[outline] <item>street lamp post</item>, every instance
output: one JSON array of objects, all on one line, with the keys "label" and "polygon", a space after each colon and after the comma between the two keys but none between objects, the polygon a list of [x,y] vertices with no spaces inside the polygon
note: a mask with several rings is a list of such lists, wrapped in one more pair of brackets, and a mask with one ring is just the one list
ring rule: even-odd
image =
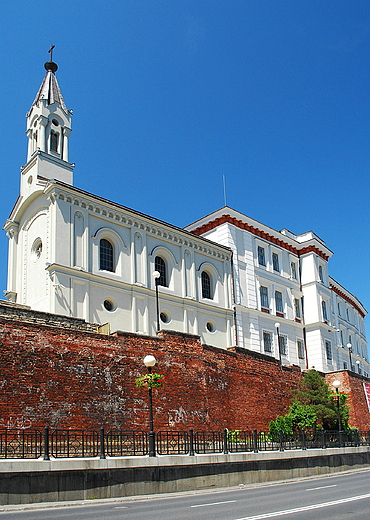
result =
[{"label": "street lamp post", "polygon": [[341,385],[341,381],[335,380],[332,384],[333,386],[336,390],[337,408],[338,422],[338,426],[339,430],[338,432],[339,440],[339,444],[341,448],[343,446],[342,433],[341,413],[340,412],[340,398],[339,389]]},{"label": "street lamp post", "polygon": [[282,366],[282,362],[281,351],[279,337],[280,331],[279,333],[280,327],[280,323],[278,322],[276,322],[275,325],[277,336],[277,343],[279,355],[279,358],[280,366]]},{"label": "street lamp post", "polygon": [[[153,414],[152,393],[152,389],[150,384],[148,389],[149,401],[149,430],[150,428],[149,435],[149,457],[156,457],[155,442],[155,437],[153,421]],[[144,363],[148,370],[149,375],[152,371],[153,366],[155,366],[156,362],[156,358],[151,355],[147,355],[144,359]]]},{"label": "street lamp post", "polygon": [[156,271],[153,272],[153,276],[155,280],[156,300],[156,310],[157,328],[157,332],[161,331],[160,330],[160,323],[159,304],[159,300],[158,287],[160,275],[160,272],[156,270]]},{"label": "street lamp post", "polygon": [[350,343],[348,343],[347,346],[349,354],[350,365],[350,369],[351,371],[353,370],[352,365],[352,344]]}]

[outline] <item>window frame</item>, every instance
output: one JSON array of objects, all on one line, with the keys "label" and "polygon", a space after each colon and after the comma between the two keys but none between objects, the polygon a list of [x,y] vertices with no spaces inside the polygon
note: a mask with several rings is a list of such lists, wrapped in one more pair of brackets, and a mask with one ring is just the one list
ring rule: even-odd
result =
[{"label": "window frame", "polygon": [[288,348],[287,350],[288,343],[288,339],[287,335],[279,333],[278,338],[279,355],[283,356],[287,356],[288,354]]},{"label": "window frame", "polygon": [[326,359],[327,363],[332,364],[333,358],[333,354],[331,341],[325,339],[325,345]]},{"label": "window frame", "polygon": [[277,273],[280,273],[280,263],[279,254],[276,252],[272,252],[272,263],[273,271]]},{"label": "window frame", "polygon": [[294,304],[295,314],[295,318],[299,319],[300,321],[302,318],[302,316],[301,303],[299,298],[294,298]]},{"label": "window frame", "polygon": [[[284,306],[283,295],[282,291],[276,290],[275,291],[275,307],[276,313],[280,313],[280,314],[284,315]],[[279,297],[276,295],[280,295]]]},{"label": "window frame", "polygon": [[168,267],[167,262],[165,258],[159,254],[157,255],[156,255],[154,259],[154,263],[155,271],[159,271],[160,275],[156,280],[156,285],[164,287],[168,287]]},{"label": "window frame", "polygon": [[[259,290],[260,294],[260,301],[261,309],[268,309],[269,311],[269,304],[268,287],[261,285],[260,286]],[[266,305],[262,304],[266,301]]]},{"label": "window frame", "polygon": [[266,267],[266,258],[265,247],[258,245],[257,248],[257,255],[258,265],[261,266]]},{"label": "window frame", "polygon": [[[103,237],[99,239],[99,271],[112,272],[114,273],[116,268],[115,263],[115,247],[111,240],[103,236]],[[103,246],[102,242],[109,244],[109,248],[107,245]]]},{"label": "window frame", "polygon": [[206,271],[204,269],[201,273],[201,282],[202,298],[205,299],[213,300],[212,287],[212,278],[210,274]]},{"label": "window frame", "polygon": [[[263,344],[264,352],[271,353],[272,353],[273,345],[273,333],[269,331],[263,330],[262,335]],[[265,340],[268,338],[268,341]]]},{"label": "window frame", "polygon": [[326,322],[328,322],[328,316],[327,309],[326,300],[322,300],[321,304],[322,312],[323,321]]},{"label": "window frame", "polygon": [[297,262],[291,261],[291,275],[292,279],[296,280],[298,279],[297,274]]},{"label": "window frame", "polygon": [[304,360],[305,358],[305,349],[304,340],[299,338],[297,340],[297,351],[298,359],[300,360]]}]

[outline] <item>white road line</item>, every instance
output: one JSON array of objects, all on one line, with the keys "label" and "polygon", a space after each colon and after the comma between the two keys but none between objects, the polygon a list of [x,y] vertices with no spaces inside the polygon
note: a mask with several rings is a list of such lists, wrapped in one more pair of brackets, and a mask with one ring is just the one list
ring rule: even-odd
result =
[{"label": "white road line", "polygon": [[218,505],[223,504],[236,502],[236,500],[231,500],[227,501],[224,501],[212,503],[203,504],[195,505],[189,506],[193,508],[199,507],[202,507]]},{"label": "white road line", "polygon": [[299,512],[308,511],[313,509],[317,509],[350,502],[365,499],[370,497],[370,493],[368,494],[362,495],[334,501],[306,506],[283,511],[279,511],[263,514],[235,519],[236,520],[259,520],[281,516]]},{"label": "white road line", "polygon": [[324,489],[328,488],[337,487],[337,485],[326,485],[328,486],[323,486],[311,488],[306,489],[306,491],[310,491],[315,490]]}]

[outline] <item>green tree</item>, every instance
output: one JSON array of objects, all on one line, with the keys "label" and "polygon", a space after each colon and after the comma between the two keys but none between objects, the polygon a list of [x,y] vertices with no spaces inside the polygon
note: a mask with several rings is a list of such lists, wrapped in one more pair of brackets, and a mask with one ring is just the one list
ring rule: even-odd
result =
[{"label": "green tree", "polygon": [[[300,429],[314,429],[320,427],[326,430],[338,430],[338,404],[336,392],[331,392],[329,386],[321,375],[313,369],[306,372],[299,384],[299,388],[293,391],[294,397],[286,415],[284,416],[278,416],[276,420],[270,422],[270,431],[275,432],[281,430],[285,433],[296,431]],[[339,395],[340,410],[342,430],[348,430],[349,408],[346,404],[347,395],[342,392]]]},{"label": "green tree", "polygon": [[327,430],[333,429],[337,423],[337,416],[329,385],[325,382],[324,377],[319,374],[316,370],[312,369],[303,374],[305,375],[300,382],[297,390],[293,391],[296,400],[300,403],[309,407],[316,415],[316,421],[314,426],[318,425]]}]

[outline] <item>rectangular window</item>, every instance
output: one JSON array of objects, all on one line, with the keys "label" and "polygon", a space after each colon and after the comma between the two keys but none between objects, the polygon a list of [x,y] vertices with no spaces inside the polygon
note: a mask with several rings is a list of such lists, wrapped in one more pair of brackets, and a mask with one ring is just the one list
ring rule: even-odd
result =
[{"label": "rectangular window", "polygon": [[273,253],[272,255],[273,265],[273,270],[277,272],[280,272],[279,263],[279,255],[277,253]]},{"label": "rectangular window", "polygon": [[343,369],[345,369],[345,371],[348,367],[347,362],[343,362]]},{"label": "rectangular window", "polygon": [[276,312],[283,313],[284,311],[283,304],[283,300],[282,293],[279,291],[275,291],[275,298]]},{"label": "rectangular window", "polygon": [[323,269],[322,265],[319,265],[318,269],[319,279],[320,282],[323,283]]},{"label": "rectangular window", "polygon": [[296,318],[301,318],[301,311],[300,300],[296,298],[294,300],[294,305]]},{"label": "rectangular window", "polygon": [[331,342],[326,340],[325,342],[326,354],[327,361],[330,362],[332,361],[332,351]]},{"label": "rectangular window", "polygon": [[298,358],[301,359],[305,359],[305,352],[304,345],[304,341],[300,339],[297,340]]},{"label": "rectangular window", "polygon": [[281,355],[287,355],[287,336],[284,336],[279,334],[279,351]]},{"label": "rectangular window", "polygon": [[295,262],[291,262],[291,275],[293,279],[297,279],[297,271],[296,264]]},{"label": "rectangular window", "polygon": [[324,301],[322,301],[322,310],[323,320],[326,321],[328,320],[327,313],[327,309],[326,302]]},{"label": "rectangular window", "polygon": [[258,246],[258,261],[259,265],[266,266],[265,255],[265,250],[262,246]]},{"label": "rectangular window", "polygon": [[272,352],[272,333],[267,331],[263,331],[263,337],[264,351],[270,353]]},{"label": "rectangular window", "polygon": [[267,309],[269,308],[268,297],[268,291],[267,287],[261,286],[260,287],[260,293],[261,307]]},{"label": "rectangular window", "polygon": [[338,311],[338,316],[341,316],[341,311],[340,304],[338,301],[337,305]]}]

